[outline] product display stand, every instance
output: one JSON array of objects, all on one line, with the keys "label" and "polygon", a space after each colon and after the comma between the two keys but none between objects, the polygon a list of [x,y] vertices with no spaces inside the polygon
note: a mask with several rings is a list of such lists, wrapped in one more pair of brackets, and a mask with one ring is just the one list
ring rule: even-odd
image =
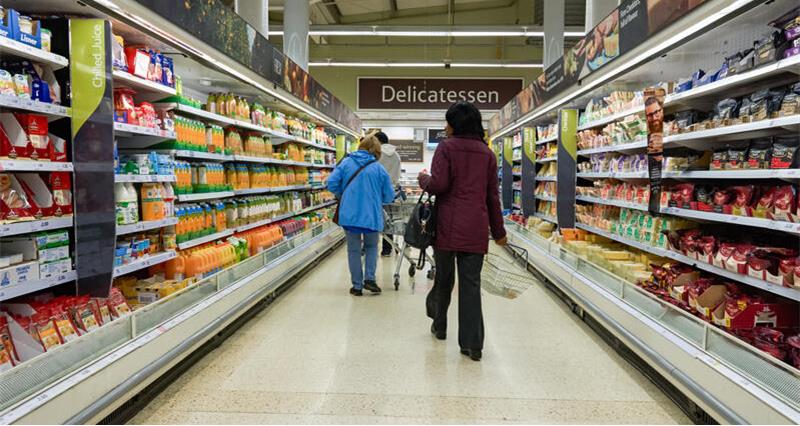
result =
[{"label": "product display stand", "polygon": [[[153,1],[49,2],[27,11],[25,2],[12,0],[2,7],[13,26],[20,13],[42,14],[41,27],[51,32],[51,51],[0,35],[0,51],[13,72],[38,73],[53,89],[49,100],[37,81],[30,97],[0,95],[0,123],[11,142],[0,141],[0,176],[14,211],[1,206],[2,278],[0,282],[0,333],[12,337],[0,343],[0,416],[1,423],[96,423],[259,302],[280,292],[282,285],[337,247],[344,234],[329,221],[334,198],[324,188],[336,161],[361,133],[360,121],[348,108],[221,3],[196,1],[187,9]],[[221,42],[207,16],[223,19],[232,28],[256,35]],[[22,68],[21,58],[45,66],[34,70]],[[17,194],[24,194],[30,205],[18,209]],[[48,141],[52,146],[22,145],[24,141]],[[43,126],[47,134],[32,133]],[[80,15],[85,18],[49,18]]]},{"label": "product display stand", "polygon": [[[657,31],[634,32],[659,21],[650,15],[648,23],[636,22],[651,11],[622,6],[611,14],[626,26],[604,34],[603,54],[608,62],[581,69],[590,60],[570,51],[561,68],[553,67],[516,98],[531,95],[533,108],[526,112],[517,105],[506,106],[505,111],[521,111],[492,118],[491,137],[499,140],[559,117],[558,179],[537,175],[533,179],[539,185],[552,180],[557,186],[558,213],[554,219],[538,210],[509,216],[510,240],[528,250],[530,264],[572,300],[577,310],[593,318],[708,415],[721,423],[800,422],[800,288],[794,272],[798,259],[798,191],[800,131],[800,58],[791,24],[800,12],[791,1],[761,2],[711,1],[702,3]],[[563,81],[551,87],[541,85],[565,74]],[[662,89],[667,95],[660,101],[656,89]],[[555,219],[559,230],[544,222]],[[573,65],[580,77],[569,76]]]}]

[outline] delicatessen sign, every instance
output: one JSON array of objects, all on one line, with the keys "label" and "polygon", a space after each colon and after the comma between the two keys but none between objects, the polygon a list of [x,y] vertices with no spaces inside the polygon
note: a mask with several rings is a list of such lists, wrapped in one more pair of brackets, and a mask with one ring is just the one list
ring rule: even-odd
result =
[{"label": "delicatessen sign", "polygon": [[451,104],[462,100],[474,103],[479,109],[490,110],[497,110],[514,97],[522,88],[523,80],[518,78],[504,79],[405,78],[379,78],[359,77],[358,82],[358,109],[365,110],[446,110]]}]

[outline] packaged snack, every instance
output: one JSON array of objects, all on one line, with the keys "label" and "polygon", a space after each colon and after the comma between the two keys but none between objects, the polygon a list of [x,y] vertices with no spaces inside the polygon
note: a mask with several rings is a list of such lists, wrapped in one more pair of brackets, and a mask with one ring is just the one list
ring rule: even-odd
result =
[{"label": "packaged snack", "polygon": [[8,325],[6,316],[0,312],[0,372],[8,370],[14,366],[17,359],[10,333],[8,329]]},{"label": "packaged snack", "polygon": [[730,188],[733,194],[732,203],[735,210],[734,214],[745,215],[745,210],[750,204],[754,191],[754,187],[751,185],[744,185],[742,186],[735,186]]},{"label": "packaged snack", "polygon": [[731,98],[727,98],[718,102],[715,106],[714,111],[714,119],[719,120],[724,120],[737,118],[739,115],[739,111],[740,103],[736,100]]},{"label": "packaged snack", "polygon": [[723,206],[728,205],[730,201],[732,196],[728,190],[724,189],[716,189],[713,195],[713,204],[716,206]]},{"label": "packaged snack", "polygon": [[36,314],[31,319],[39,341],[46,352],[62,343],[60,339],[56,328],[50,314],[49,309],[43,307],[38,309]]},{"label": "packaged snack", "polygon": [[787,92],[786,88],[774,88],[769,91],[767,103],[767,117],[770,118],[776,115],[780,111],[783,100]]},{"label": "packaged snack", "polygon": [[728,162],[728,156],[729,150],[727,147],[720,149],[715,150],[712,154],[710,165],[710,170],[723,170]]},{"label": "packaged snack", "polygon": [[120,36],[116,34],[113,34],[112,41],[112,64],[113,68],[124,71],[128,71],[127,61],[124,49],[124,39]]},{"label": "packaged snack", "polygon": [[780,31],[776,31],[758,40],[754,44],[755,53],[754,60],[754,65],[758,66],[778,60],[782,55],[781,42],[784,40]]},{"label": "packaged snack", "polygon": [[794,187],[790,185],[786,185],[775,188],[774,194],[774,208],[773,219],[780,220],[790,220],[790,217],[795,214],[795,196],[796,196]]},{"label": "packaged snack", "polygon": [[693,201],[694,189],[694,184],[686,183],[675,185],[675,186],[671,188],[672,198],[671,203],[680,208],[687,208],[689,204]]},{"label": "packaged snack", "polygon": [[15,74],[13,77],[15,92],[17,96],[23,98],[30,99],[31,95],[31,91],[29,82],[27,76],[20,74]]},{"label": "packaged snack", "polygon": [[[800,334],[795,336],[789,337],[786,341],[788,347],[790,351],[789,356],[789,362],[796,368],[800,368]],[[800,31],[797,32],[800,34]]]},{"label": "packaged snack", "polygon": [[16,94],[16,89],[13,77],[7,70],[0,69],[0,95],[12,96]]},{"label": "packaged snack", "polygon": [[47,52],[51,52],[52,48],[52,44],[51,39],[52,39],[52,35],[51,31],[47,29],[42,28],[40,29],[41,41],[41,49]]},{"label": "packaged snack", "polygon": [[725,164],[725,169],[743,169],[747,156],[748,151],[747,147],[739,148],[734,148],[732,147],[728,149],[727,161]]},{"label": "packaged snack", "polygon": [[79,336],[77,328],[68,314],[63,303],[54,303],[51,309],[52,318],[55,324],[62,343],[66,343],[75,339]]},{"label": "packaged snack", "polygon": [[49,176],[49,184],[53,198],[53,215],[57,216],[68,215],[73,213],[71,185],[70,177],[71,173],[67,172],[51,172]]},{"label": "packaged snack", "polygon": [[792,85],[783,98],[779,112],[779,116],[788,116],[795,115],[800,113],[800,82],[799,82]]},{"label": "packaged snack", "polygon": [[759,195],[753,212],[753,216],[756,217],[765,218],[774,211],[774,204],[775,190],[774,186],[769,188],[765,188]]},{"label": "packaged snack", "polygon": [[750,145],[747,156],[747,160],[744,164],[744,168],[749,169],[764,169],[769,168],[769,164],[771,159],[772,143],[770,139],[758,139],[753,141]]},{"label": "packaged snack", "polygon": [[792,168],[795,166],[797,154],[797,149],[800,144],[796,137],[780,137],[773,139],[773,147],[770,165],[770,169],[783,169]]}]

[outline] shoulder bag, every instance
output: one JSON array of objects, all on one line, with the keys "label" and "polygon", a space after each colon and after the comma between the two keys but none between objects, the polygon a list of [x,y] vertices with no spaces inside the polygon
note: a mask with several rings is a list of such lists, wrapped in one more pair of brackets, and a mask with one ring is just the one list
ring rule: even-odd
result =
[{"label": "shoulder bag", "polygon": [[428,247],[433,246],[435,242],[437,217],[435,204],[430,193],[423,193],[414,207],[406,227],[404,235],[404,241],[409,245],[413,247],[424,251]]},{"label": "shoulder bag", "polygon": [[340,198],[337,203],[335,211],[333,218],[333,222],[339,226],[339,218],[341,202],[344,196],[346,190],[350,184],[365,168],[371,164],[376,162],[376,160],[371,160],[365,164],[360,167],[347,181],[342,191],[342,194]]}]

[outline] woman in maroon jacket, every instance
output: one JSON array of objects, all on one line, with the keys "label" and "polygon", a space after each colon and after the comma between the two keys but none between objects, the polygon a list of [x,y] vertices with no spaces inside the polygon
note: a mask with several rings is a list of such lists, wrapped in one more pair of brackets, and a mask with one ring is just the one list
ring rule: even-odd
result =
[{"label": "woman in maroon jacket", "polygon": [[434,285],[426,300],[427,315],[434,320],[430,331],[440,340],[446,339],[447,313],[455,280],[455,271],[457,263],[459,282],[459,342],[461,353],[476,361],[481,359],[484,335],[481,303],[480,278],[484,255],[488,252],[489,230],[498,245],[506,245],[506,237],[500,205],[496,158],[483,139],[484,132],[480,111],[472,104],[464,101],[451,105],[446,114],[448,138],[439,144],[433,158],[430,175],[423,172],[417,177],[421,188],[436,196],[437,218],[437,229],[434,251],[436,270]]}]

